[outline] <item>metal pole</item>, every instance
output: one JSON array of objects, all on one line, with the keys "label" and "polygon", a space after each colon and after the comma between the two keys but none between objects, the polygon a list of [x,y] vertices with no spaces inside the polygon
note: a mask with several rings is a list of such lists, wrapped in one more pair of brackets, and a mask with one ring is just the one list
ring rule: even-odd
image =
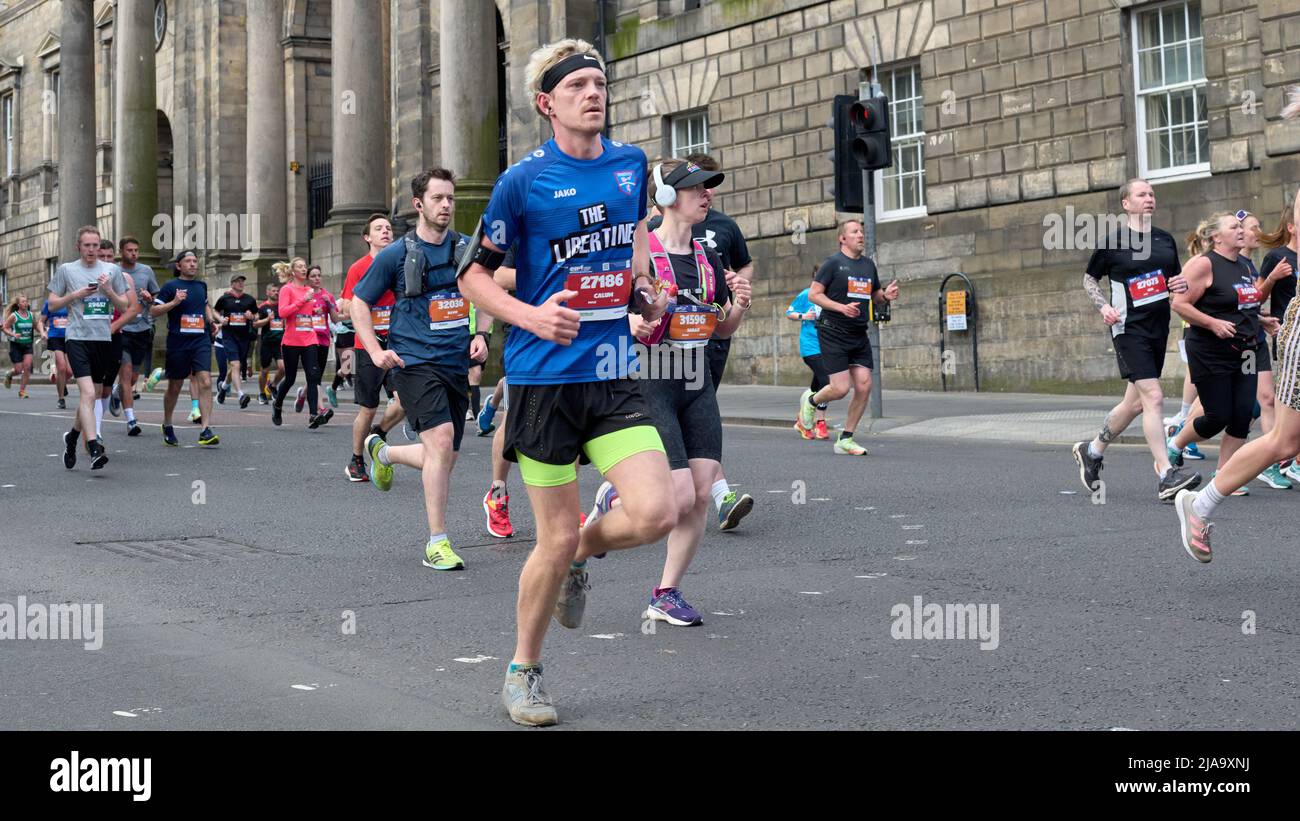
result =
[{"label": "metal pole", "polygon": [[[868,327],[868,338],[872,353],[872,383],[869,401],[869,412],[872,419],[883,418],[880,340],[879,325],[873,321]],[[864,207],[863,224],[866,256],[875,262],[876,250],[876,218],[874,204],[874,172],[864,170],[863,175]],[[860,99],[868,99],[879,92],[879,87],[874,82],[860,84],[859,91]]]},{"label": "metal pole", "polygon": [[779,342],[778,305],[774,303],[772,307],[772,321],[773,333],[772,337],[773,353],[773,387],[779,385],[779,355],[780,357]]}]

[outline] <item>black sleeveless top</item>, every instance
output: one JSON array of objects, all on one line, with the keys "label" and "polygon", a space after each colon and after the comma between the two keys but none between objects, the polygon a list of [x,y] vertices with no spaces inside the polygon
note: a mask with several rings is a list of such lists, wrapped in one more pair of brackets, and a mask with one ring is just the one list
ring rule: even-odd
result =
[{"label": "black sleeveless top", "polygon": [[1211,263],[1213,281],[1193,306],[1210,317],[1231,322],[1236,326],[1236,336],[1230,340],[1221,340],[1210,330],[1194,326],[1188,329],[1188,335],[1202,342],[1213,342],[1238,351],[1256,346],[1260,329],[1259,312],[1261,297],[1255,285],[1251,268],[1241,255],[1232,261],[1210,250],[1206,255]]}]

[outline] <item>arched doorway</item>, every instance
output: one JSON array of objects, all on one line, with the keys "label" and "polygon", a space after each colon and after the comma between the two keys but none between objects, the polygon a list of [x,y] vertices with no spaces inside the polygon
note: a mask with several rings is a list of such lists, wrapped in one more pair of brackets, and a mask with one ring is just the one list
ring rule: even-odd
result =
[{"label": "arched doorway", "polygon": [[509,164],[508,145],[507,67],[507,56],[509,44],[506,36],[502,18],[499,9],[495,14],[497,42],[497,102],[499,157],[498,173],[505,171]]},{"label": "arched doorway", "polygon": [[164,112],[157,110],[157,170],[158,214],[172,214],[174,197],[173,178],[174,152],[172,130],[169,120]]}]

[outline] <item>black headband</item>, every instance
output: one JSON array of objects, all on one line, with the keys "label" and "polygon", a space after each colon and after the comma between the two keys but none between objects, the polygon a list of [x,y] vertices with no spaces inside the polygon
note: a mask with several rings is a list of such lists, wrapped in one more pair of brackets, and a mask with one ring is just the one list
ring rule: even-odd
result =
[{"label": "black headband", "polygon": [[599,61],[596,57],[586,53],[575,53],[565,58],[545,72],[542,78],[540,89],[543,93],[550,93],[569,73],[586,68],[597,68],[603,70]]}]

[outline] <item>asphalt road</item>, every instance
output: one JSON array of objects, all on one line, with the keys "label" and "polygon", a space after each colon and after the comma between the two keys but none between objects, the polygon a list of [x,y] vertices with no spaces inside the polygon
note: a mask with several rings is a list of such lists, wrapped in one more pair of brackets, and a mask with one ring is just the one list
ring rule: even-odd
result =
[{"label": "asphalt road", "polygon": [[[786,429],[728,426],[726,432],[727,475],[758,504],[736,533],[710,531],[683,589],[707,623],[644,633],[640,616],[663,561],[663,546],[645,547],[593,561],[586,622],[574,632],[552,625],[545,654],[547,683],[565,728],[1216,729],[1297,728],[1300,591],[1294,492],[1256,490],[1220,508],[1214,564],[1201,566],[1182,553],[1172,508],[1158,504],[1148,458],[1137,448],[1115,447],[1107,457],[1107,504],[1095,506],[1081,490],[1068,448],[886,435],[859,438],[872,452],[865,460],[831,456],[829,443],[804,442]],[[0,729],[512,728],[499,705],[499,689],[512,648],[515,586],[532,530],[524,487],[512,476],[512,517],[520,536],[502,543],[486,535],[480,501],[489,481],[489,439],[467,437],[454,476],[448,533],[469,564],[467,572],[439,574],[419,564],[426,535],[417,474],[401,467],[391,493],[345,481],[350,406],[320,431],[307,431],[305,413],[274,429],[265,407],[217,410],[221,447],[166,449],[159,436],[160,397],[143,399],[144,437],[129,439],[120,420],[104,424],[111,462],[103,472],[65,471],[57,454],[71,413],[55,411],[52,388],[41,386],[30,401],[0,392],[0,601],[101,603],[105,619],[101,650],[74,641],[0,640]],[[891,612],[920,595],[924,603],[998,605],[996,649],[970,639],[897,639]],[[120,543],[183,538],[182,554],[167,546]],[[589,501],[599,479],[584,468],[582,494]],[[198,427],[181,424],[182,445],[194,443]],[[345,633],[345,610],[355,615],[355,633]]]}]

